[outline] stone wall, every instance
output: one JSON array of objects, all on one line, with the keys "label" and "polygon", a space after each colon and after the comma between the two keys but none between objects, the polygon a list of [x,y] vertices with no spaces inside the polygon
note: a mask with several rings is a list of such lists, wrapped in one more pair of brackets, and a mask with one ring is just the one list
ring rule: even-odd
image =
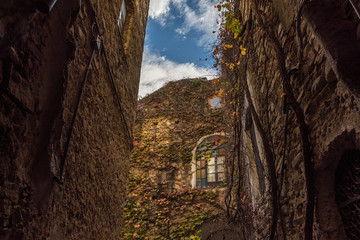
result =
[{"label": "stone wall", "polygon": [[[358,70],[358,60],[360,51],[357,30],[359,21],[353,12],[345,12],[343,7],[346,3],[335,3],[331,1],[305,1],[301,17],[300,33],[303,44],[302,50],[304,61],[297,73],[291,75],[290,82],[296,99],[305,117],[305,122],[308,128],[312,154],[313,176],[312,183],[315,189],[314,239],[346,239],[344,226],[335,197],[335,173],[342,155],[347,149],[360,149],[359,79]],[[248,27],[245,39],[246,57],[240,62],[246,64],[243,75],[237,75],[248,83],[251,97],[262,127],[266,132],[275,162],[277,181],[280,187],[279,204],[281,211],[281,218],[278,223],[277,233],[279,239],[284,239],[284,233],[288,239],[304,239],[305,211],[307,200],[301,135],[299,124],[292,108],[288,104],[288,129],[285,133],[285,117],[283,108],[284,94],[281,71],[281,63],[283,59],[279,59],[276,48],[273,43],[259,23],[247,1],[240,1],[239,8],[243,23],[252,18],[254,25]],[[263,3],[258,6],[262,13],[262,19],[269,30],[279,41],[286,58],[285,67],[289,70],[298,63],[298,43],[296,37],[296,17],[300,1],[275,0],[268,3]],[[266,240],[269,236],[269,222],[267,217],[271,216],[271,201],[267,198],[268,194],[261,197],[252,198],[257,212],[262,212],[261,217],[256,217],[255,226],[257,233],[254,238]],[[251,143],[252,135],[244,133],[243,143],[245,151],[244,158],[251,165],[254,144],[259,148],[258,153],[266,170],[264,140],[259,133],[259,126],[255,126],[257,144]],[[248,120],[244,119],[249,111],[249,102],[243,98],[242,111],[244,130],[249,122],[256,125],[252,119]],[[269,174],[267,170],[262,180],[268,183],[267,192],[269,193]],[[246,177],[254,178],[254,183],[258,184],[258,175],[249,173]],[[229,70],[225,81],[235,80],[232,74]],[[286,145],[283,144],[286,133],[287,139]]]},{"label": "stone wall", "polygon": [[[0,147],[1,164],[0,183],[1,192],[0,227],[0,239],[119,239],[123,204],[128,173],[133,124],[135,116],[137,94],[149,1],[132,0],[126,1],[128,14],[124,31],[120,36],[116,22],[120,11],[121,1],[91,1],[79,1],[59,0],[48,14],[37,11],[33,2],[25,3],[21,1],[5,1],[1,2],[0,33],[0,76],[1,80]],[[65,152],[68,137],[82,82],[89,66],[89,71],[77,111],[63,172],[64,183],[60,185],[54,180],[54,176],[60,178],[61,162]],[[103,41],[108,61],[106,62],[103,52],[98,51],[95,43],[97,39]],[[94,49],[92,64],[88,65]],[[96,11],[98,26],[94,21]],[[112,84],[109,70],[114,80]]]},{"label": "stone wall", "polygon": [[[139,101],[135,127],[134,148],[131,164],[130,178],[128,188],[128,199],[125,211],[124,239],[135,239],[139,238],[150,239],[189,239],[200,234],[203,228],[202,236],[205,238],[209,233],[222,227],[221,217],[224,213],[224,185],[202,188],[193,188],[192,179],[197,171],[193,169],[193,151],[203,137],[215,134],[219,138],[226,139],[225,134],[227,130],[225,108],[226,103],[222,97],[222,90],[218,80],[194,79],[185,79],[180,81],[170,82],[160,89]],[[212,108],[209,102],[214,96],[222,99],[221,108]]]},{"label": "stone wall", "polygon": [[[169,154],[176,154],[170,157],[168,154],[154,154],[153,158],[149,155],[147,161],[151,162],[154,169],[169,168],[170,171],[172,167],[176,170],[174,181],[178,184],[184,180],[187,188],[191,186],[191,168],[190,163],[192,159],[192,152],[198,142],[202,137],[216,133],[225,134],[226,127],[225,123],[224,108],[212,108],[210,104],[210,98],[217,96],[221,99],[222,91],[219,83],[215,80],[209,81],[205,79],[186,79],[169,83],[163,88],[139,101],[135,131],[135,140],[137,145],[134,150],[135,153],[140,153],[141,145],[148,144],[150,148],[159,145],[169,150]],[[183,189],[185,186],[173,186],[177,189]],[[220,105],[224,106],[224,102]]]}]

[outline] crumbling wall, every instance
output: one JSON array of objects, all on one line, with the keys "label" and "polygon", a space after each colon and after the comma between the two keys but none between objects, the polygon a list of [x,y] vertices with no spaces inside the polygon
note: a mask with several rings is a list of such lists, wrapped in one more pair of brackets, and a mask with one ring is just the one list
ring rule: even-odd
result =
[{"label": "crumbling wall", "polygon": [[[0,181],[1,191],[1,239],[119,239],[122,210],[128,173],[133,123],[135,116],[136,102],[143,46],[149,1],[127,1],[128,19],[122,36],[118,34],[116,20],[120,11],[121,1],[73,1],[63,1],[59,0],[48,14],[39,13],[33,4],[20,1],[5,1],[1,3],[0,33],[1,107],[0,121],[1,137],[1,177]],[[63,173],[64,184],[60,185],[54,181],[54,176],[60,178],[60,168],[81,86],[88,67],[90,69],[82,94],[74,124]],[[94,43],[100,36],[104,46],[100,52]],[[108,60],[107,64],[103,53],[105,49]],[[90,58],[95,48],[93,59],[89,66]],[[113,86],[109,71],[115,80]],[[98,23],[95,23],[95,12]]]}]

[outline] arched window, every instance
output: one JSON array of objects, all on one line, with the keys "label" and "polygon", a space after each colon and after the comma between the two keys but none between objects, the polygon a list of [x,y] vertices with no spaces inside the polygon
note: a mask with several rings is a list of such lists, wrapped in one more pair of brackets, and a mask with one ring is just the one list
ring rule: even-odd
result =
[{"label": "arched window", "polygon": [[337,205],[343,221],[344,228],[348,239],[353,239],[355,240],[360,239],[360,151],[351,149],[344,152],[339,163],[335,176],[335,194]]},{"label": "arched window", "polygon": [[192,186],[200,188],[202,187],[215,186],[225,181],[225,171],[224,166],[226,149],[228,146],[226,137],[222,135],[211,135],[201,139],[197,146],[194,150],[193,163],[193,177]]}]

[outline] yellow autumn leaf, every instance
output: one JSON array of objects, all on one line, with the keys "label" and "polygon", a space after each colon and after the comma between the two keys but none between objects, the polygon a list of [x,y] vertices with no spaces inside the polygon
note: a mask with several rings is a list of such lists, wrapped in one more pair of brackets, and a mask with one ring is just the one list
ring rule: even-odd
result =
[{"label": "yellow autumn leaf", "polygon": [[229,65],[229,69],[232,70],[233,70],[235,65],[232,63]]},{"label": "yellow autumn leaf", "polygon": [[233,45],[229,44],[224,44],[223,47],[224,45],[224,50],[229,49],[233,47]]}]

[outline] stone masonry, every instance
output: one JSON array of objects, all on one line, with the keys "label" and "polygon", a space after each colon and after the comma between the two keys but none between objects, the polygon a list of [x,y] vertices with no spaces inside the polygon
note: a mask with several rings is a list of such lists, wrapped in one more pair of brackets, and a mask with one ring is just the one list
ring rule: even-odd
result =
[{"label": "stone masonry", "polygon": [[[305,1],[300,17],[301,22],[300,29],[303,45],[301,50],[305,59],[300,69],[290,79],[296,99],[299,103],[305,117],[305,122],[308,128],[312,154],[312,169],[315,194],[314,230],[313,239],[327,240],[332,239],[355,239],[351,229],[357,220],[350,221],[342,215],[336,188],[334,183],[340,181],[338,168],[346,152],[351,151],[355,152],[360,150],[360,122],[359,75],[360,45],[358,31],[360,21],[347,1]],[[304,239],[305,210],[307,199],[301,137],[298,123],[292,109],[288,108],[288,119],[287,142],[284,146],[285,122],[286,115],[283,111],[283,88],[276,50],[251,9],[250,1],[240,1],[238,7],[244,23],[248,20],[254,21],[250,27],[249,40],[246,44],[246,59],[245,80],[248,84],[253,104],[268,137],[275,161],[277,181],[282,187],[279,196],[282,220],[278,222],[277,235],[279,239]],[[300,1],[282,0],[274,0],[258,4],[266,27],[274,33],[285,53],[287,69],[297,64],[296,18]],[[249,190],[253,197],[253,205],[261,215],[256,217],[255,226],[257,233],[253,236],[257,239],[267,239],[269,235],[269,194],[259,195],[259,181],[266,182],[266,192],[269,192],[269,171],[259,179],[260,174],[252,174],[250,169],[247,178],[256,185],[249,186],[257,191]],[[247,161],[253,161],[251,155],[256,144],[262,165],[266,166],[263,140],[259,133],[259,126],[256,126],[254,135],[244,133],[243,144]],[[246,120],[246,116],[249,112],[249,102],[244,98],[242,111],[244,130],[253,120]],[[354,216],[359,213],[351,206],[349,211],[354,211]],[[228,80],[234,75],[228,74]],[[257,140],[251,143],[255,135]],[[286,153],[283,160],[284,147]]]},{"label": "stone masonry", "polygon": [[[210,80],[195,78],[170,82],[155,92],[139,100],[134,135],[134,149],[131,163],[127,202],[125,209],[125,223],[123,227],[124,239],[194,239],[198,235],[206,239],[209,234],[224,227],[222,220],[225,214],[225,208],[223,200],[225,192],[224,182],[203,188],[192,185],[192,180],[196,183],[196,173],[195,150],[203,140],[212,137],[220,142],[228,142],[226,104],[223,98],[223,91],[218,79]],[[211,101],[215,98],[222,102],[216,107],[212,107]],[[222,149],[224,153],[230,156],[229,149]]]},{"label": "stone masonry", "polygon": [[[136,108],[136,104],[149,0],[126,0],[127,15],[124,29],[119,29],[117,22],[122,1],[89,0],[27,1],[5,1],[0,3],[0,81],[1,85],[0,106],[0,239],[119,239],[122,211],[129,166],[129,158],[132,146],[132,132]],[[61,165],[82,82],[90,68],[78,107],[63,172],[63,184],[57,184],[54,177],[60,178]],[[50,12],[42,13],[36,9],[36,2],[56,2]],[[100,51],[96,46],[103,44]],[[108,60],[104,57],[105,50]]]}]

